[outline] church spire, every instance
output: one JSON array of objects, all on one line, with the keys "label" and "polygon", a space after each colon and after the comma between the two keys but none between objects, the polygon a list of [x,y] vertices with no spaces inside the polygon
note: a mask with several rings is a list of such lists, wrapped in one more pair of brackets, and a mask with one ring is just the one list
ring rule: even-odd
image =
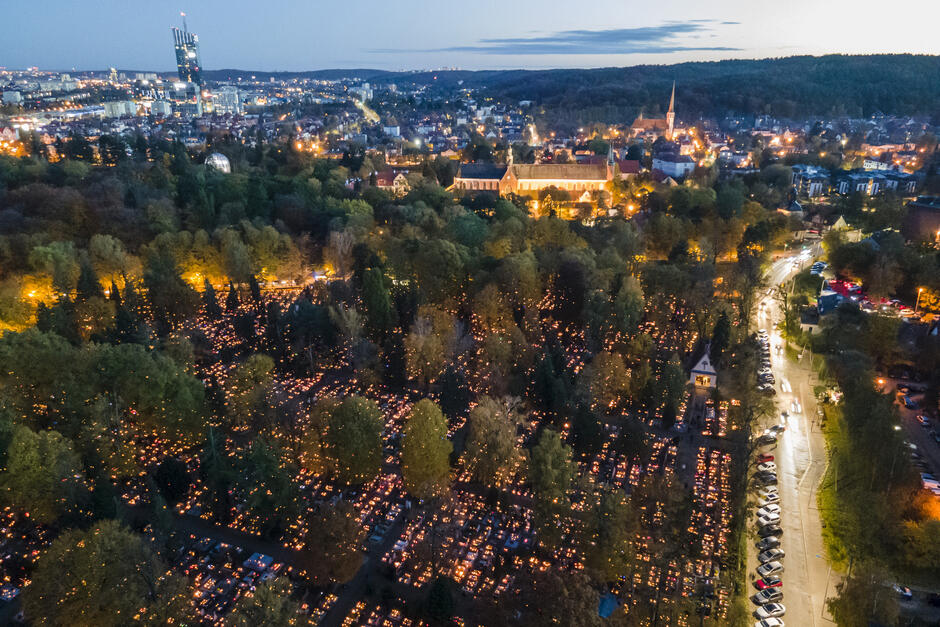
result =
[{"label": "church spire", "polygon": [[669,108],[666,115],[667,128],[666,139],[672,141],[674,137],[674,129],[675,113],[674,109],[675,89],[675,82],[674,80],[670,101]]}]

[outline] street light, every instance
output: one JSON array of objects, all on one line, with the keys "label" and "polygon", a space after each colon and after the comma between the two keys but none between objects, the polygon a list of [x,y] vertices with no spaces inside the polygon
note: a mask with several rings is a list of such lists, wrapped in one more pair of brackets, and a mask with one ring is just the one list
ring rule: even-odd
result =
[{"label": "street light", "polygon": [[925,288],[922,287],[918,288],[918,292],[917,297],[915,303],[914,314],[916,314],[919,305],[919,301],[922,293],[924,289]]}]

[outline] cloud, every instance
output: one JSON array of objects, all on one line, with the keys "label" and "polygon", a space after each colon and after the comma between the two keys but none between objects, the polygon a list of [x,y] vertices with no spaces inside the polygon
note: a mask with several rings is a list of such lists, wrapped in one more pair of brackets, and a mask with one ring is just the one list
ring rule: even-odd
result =
[{"label": "cloud", "polygon": [[[682,51],[735,51],[740,49],[723,46],[703,47],[683,43],[683,38],[695,38],[712,30],[715,20],[692,20],[684,22],[670,21],[658,26],[597,30],[568,30],[540,36],[508,38],[485,38],[478,40],[476,44],[432,49],[375,49],[368,51],[374,53],[404,53],[457,52],[498,55],[572,55],[658,53],[668,53]],[[722,24],[736,24],[736,22],[722,22]]]}]

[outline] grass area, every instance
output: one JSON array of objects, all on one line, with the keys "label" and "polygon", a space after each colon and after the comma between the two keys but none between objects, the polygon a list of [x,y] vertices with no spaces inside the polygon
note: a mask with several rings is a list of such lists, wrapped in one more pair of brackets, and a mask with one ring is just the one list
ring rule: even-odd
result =
[{"label": "grass area", "polygon": [[842,409],[838,406],[830,404],[822,405],[825,418],[823,431],[826,440],[828,464],[817,491],[817,504],[822,522],[822,536],[828,559],[835,570],[844,572],[848,566],[848,553],[841,530],[843,525],[838,516],[841,509],[839,505],[838,483],[839,463],[837,453],[838,447],[844,444]]}]

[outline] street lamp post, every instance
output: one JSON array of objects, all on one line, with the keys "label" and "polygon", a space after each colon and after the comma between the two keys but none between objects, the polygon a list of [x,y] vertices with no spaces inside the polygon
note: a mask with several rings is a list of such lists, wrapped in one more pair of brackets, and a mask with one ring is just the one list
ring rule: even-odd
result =
[{"label": "street lamp post", "polygon": [[916,314],[918,309],[920,297],[924,289],[925,288],[921,287],[919,289],[918,287],[918,292],[917,297],[915,303],[914,314]]}]

